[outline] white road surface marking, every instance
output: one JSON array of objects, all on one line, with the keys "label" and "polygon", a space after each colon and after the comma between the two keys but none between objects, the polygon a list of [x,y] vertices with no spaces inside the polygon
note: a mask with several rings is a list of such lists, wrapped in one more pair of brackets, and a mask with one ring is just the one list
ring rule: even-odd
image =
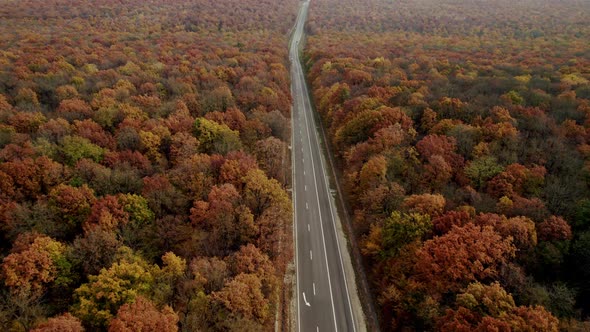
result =
[{"label": "white road surface marking", "polygon": [[303,291],[303,297],[305,304],[305,305],[310,307],[311,306],[310,304],[306,299],[305,293]]}]

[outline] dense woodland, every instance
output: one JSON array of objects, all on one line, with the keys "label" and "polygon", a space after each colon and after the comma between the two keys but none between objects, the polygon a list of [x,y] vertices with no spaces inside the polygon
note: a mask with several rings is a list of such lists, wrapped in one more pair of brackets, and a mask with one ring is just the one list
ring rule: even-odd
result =
[{"label": "dense woodland", "polygon": [[366,267],[383,330],[494,331],[525,331],[588,330],[590,310],[590,43],[590,7],[587,1],[513,0],[399,0],[313,0],[307,27],[309,35],[305,56],[313,95],[340,169],[353,220],[354,230]]},{"label": "dense woodland", "polygon": [[163,331],[268,331],[287,310],[281,303],[286,265],[292,256],[291,202],[286,192],[291,99],[288,74],[287,37],[297,12],[297,1],[189,0],[152,1],[0,0],[0,293],[0,330],[5,331],[134,331],[138,330]]}]

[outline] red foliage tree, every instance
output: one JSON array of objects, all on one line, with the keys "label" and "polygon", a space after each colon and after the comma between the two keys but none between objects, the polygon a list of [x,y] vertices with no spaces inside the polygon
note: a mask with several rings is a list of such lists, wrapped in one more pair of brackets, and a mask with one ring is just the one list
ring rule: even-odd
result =
[{"label": "red foliage tree", "polygon": [[57,114],[63,118],[70,121],[78,120],[82,120],[90,117],[93,115],[92,108],[84,101],[80,99],[76,98],[74,99],[70,99],[62,100],[59,105],[57,109]]},{"label": "red foliage tree", "polygon": [[90,119],[86,119],[81,121],[74,120],[73,125],[73,130],[76,135],[86,138],[95,144],[101,147],[111,149],[115,149],[115,141],[111,134],[107,133],[99,124]]},{"label": "red foliage tree", "polygon": [[462,211],[449,211],[439,216],[438,216],[432,220],[433,225],[433,229],[437,234],[441,235],[447,233],[455,226],[461,227],[465,225],[471,221],[471,217],[468,212]]},{"label": "red foliage tree", "polygon": [[124,209],[116,196],[108,195],[98,200],[92,207],[90,214],[84,224],[84,229],[86,233],[97,227],[104,230],[114,230],[119,224],[128,222],[129,214]]},{"label": "red foliage tree", "polygon": [[72,187],[64,184],[60,184],[53,189],[49,194],[49,203],[59,211],[61,218],[73,225],[78,225],[82,223],[90,213],[91,207],[96,200],[93,191],[85,185],[79,188]]},{"label": "red foliage tree", "polygon": [[532,307],[516,306],[512,297],[497,282],[488,286],[478,283],[474,283],[469,285],[465,291],[457,296],[458,309],[448,309],[445,315],[438,320],[437,329],[442,331],[537,331],[554,332],[558,330],[558,320],[542,307],[538,306]]},{"label": "red foliage tree", "polygon": [[208,202],[195,200],[191,213],[190,218],[194,225],[201,227],[209,232],[206,248],[215,253],[226,253],[240,244],[251,239],[258,231],[254,224],[253,216],[249,209],[241,203],[241,197],[233,185],[229,184],[225,184],[220,186],[214,186],[208,196]]},{"label": "red foliage tree", "polygon": [[516,251],[511,239],[504,239],[490,227],[481,227],[470,223],[462,227],[455,227],[449,232],[444,235],[425,242],[423,248],[417,252],[417,262],[415,266],[417,280],[423,282],[428,292],[439,296],[445,292],[458,290],[469,282],[497,277],[501,266],[509,261]]},{"label": "red foliage tree", "polygon": [[436,155],[440,155],[454,170],[456,170],[463,166],[464,161],[462,157],[455,153],[456,149],[456,142],[455,138],[443,135],[427,135],[416,144],[416,148],[422,157],[427,160]]},{"label": "red foliage tree", "polygon": [[57,277],[57,270],[55,262],[65,251],[65,247],[60,243],[46,236],[38,235],[28,236],[26,234],[21,235],[21,239],[16,241],[14,252],[4,258],[2,266],[2,274],[6,284],[15,294],[26,294],[31,297],[35,298],[41,295],[45,287]]},{"label": "red foliage tree", "polygon": [[80,332],[85,331],[79,319],[75,317],[69,313],[66,313],[56,317],[50,318],[45,322],[39,324],[30,331],[32,332]]},{"label": "red foliage tree", "polygon": [[135,297],[135,302],[126,304],[120,307],[115,318],[110,322],[108,332],[132,332],[151,331],[174,332],[178,331],[177,323],[179,319],[177,314],[169,306],[165,306],[162,310],[158,310],[152,302],[141,296]]},{"label": "red foliage tree", "polygon": [[572,237],[572,231],[570,225],[562,217],[556,216],[552,216],[537,225],[537,232],[540,240],[545,241],[555,241],[570,240]]}]

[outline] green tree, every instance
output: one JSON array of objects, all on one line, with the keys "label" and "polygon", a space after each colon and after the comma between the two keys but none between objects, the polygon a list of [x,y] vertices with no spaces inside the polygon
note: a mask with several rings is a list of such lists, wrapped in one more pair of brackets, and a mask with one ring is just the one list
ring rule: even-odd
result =
[{"label": "green tree", "polygon": [[155,268],[153,273],[155,280],[155,285],[153,289],[153,296],[154,302],[161,304],[170,303],[172,302],[176,293],[176,288],[187,272],[187,265],[186,260],[178,256],[171,252],[167,252],[161,257],[162,263],[162,268]]},{"label": "green tree", "polygon": [[432,225],[430,216],[418,213],[402,213],[395,210],[390,217],[384,220],[382,226],[372,227],[368,239],[375,238],[375,232],[379,232],[381,236],[378,252],[374,252],[384,259],[397,255],[404,246],[414,241],[421,239],[432,230]]},{"label": "green tree", "polygon": [[72,308],[72,312],[87,325],[96,328],[105,328],[110,320],[114,317],[121,306],[127,303],[132,303],[138,295],[151,293],[154,282],[154,278],[148,265],[143,259],[132,253],[130,249],[123,247],[118,253],[124,257],[107,269],[102,269],[99,274],[95,276],[91,275],[87,283],[81,285],[75,292],[75,303]]},{"label": "green tree", "polygon": [[503,171],[503,167],[498,164],[495,157],[488,156],[484,156],[474,160],[465,168],[465,173],[473,182],[477,189],[481,189],[484,185],[486,181]]},{"label": "green tree", "polygon": [[117,197],[124,211],[128,213],[129,217],[129,222],[134,224],[140,227],[145,225],[154,221],[154,214],[149,208],[147,200],[143,197],[139,195],[133,194],[124,194]]},{"label": "green tree", "polygon": [[79,160],[83,158],[91,159],[96,162],[101,161],[104,155],[105,151],[104,149],[90,142],[88,139],[77,136],[65,136],[62,141],[61,153],[63,156],[64,162],[69,165],[73,165]]},{"label": "green tree", "polygon": [[238,132],[230,129],[227,125],[208,120],[204,118],[197,118],[194,127],[194,132],[200,144],[200,149],[204,152],[213,154],[214,153],[218,153],[224,155],[231,151],[233,151],[241,149],[241,144]]}]

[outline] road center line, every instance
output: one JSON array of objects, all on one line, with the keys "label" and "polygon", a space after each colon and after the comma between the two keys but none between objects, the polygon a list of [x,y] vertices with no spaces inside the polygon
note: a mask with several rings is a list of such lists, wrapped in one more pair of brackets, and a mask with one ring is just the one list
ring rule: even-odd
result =
[{"label": "road center line", "polygon": [[310,231],[310,224],[307,225],[308,231],[309,233]]},{"label": "road center line", "polygon": [[316,294],[315,281],[313,284],[313,293],[315,297]]},{"label": "road center line", "polygon": [[310,260],[313,260],[313,254],[311,249],[310,252]]}]

